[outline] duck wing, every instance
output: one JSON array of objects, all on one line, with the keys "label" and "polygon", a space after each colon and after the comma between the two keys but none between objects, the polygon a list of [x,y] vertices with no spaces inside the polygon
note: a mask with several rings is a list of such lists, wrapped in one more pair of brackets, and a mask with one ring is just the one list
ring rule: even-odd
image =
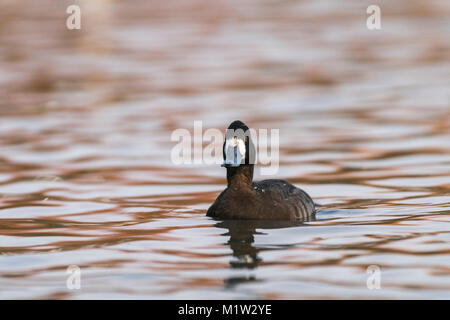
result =
[{"label": "duck wing", "polygon": [[287,211],[292,218],[305,220],[312,216],[315,212],[315,206],[313,201],[307,193],[301,189],[283,180],[275,179],[269,179],[258,182],[254,182],[253,185],[254,189],[260,194],[260,197],[265,204],[273,209],[278,206],[278,210]]}]

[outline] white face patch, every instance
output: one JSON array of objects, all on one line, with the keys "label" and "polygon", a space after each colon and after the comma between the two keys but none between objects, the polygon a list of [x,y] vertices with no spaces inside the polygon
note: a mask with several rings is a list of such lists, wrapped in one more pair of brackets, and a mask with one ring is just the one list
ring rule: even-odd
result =
[{"label": "white face patch", "polygon": [[234,137],[235,138],[230,138],[226,140],[225,145],[225,164],[231,165],[234,166],[238,166],[240,165],[243,158],[245,158],[246,151],[245,142],[241,139]]}]

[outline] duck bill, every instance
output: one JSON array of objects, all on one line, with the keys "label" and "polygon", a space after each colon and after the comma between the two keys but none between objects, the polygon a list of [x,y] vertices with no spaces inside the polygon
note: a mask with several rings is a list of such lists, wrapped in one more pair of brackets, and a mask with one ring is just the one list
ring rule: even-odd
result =
[{"label": "duck bill", "polygon": [[230,146],[226,148],[226,157],[224,163],[220,166],[225,167],[238,167],[241,165],[242,157],[239,151],[238,146],[239,145],[234,145],[236,146]]}]

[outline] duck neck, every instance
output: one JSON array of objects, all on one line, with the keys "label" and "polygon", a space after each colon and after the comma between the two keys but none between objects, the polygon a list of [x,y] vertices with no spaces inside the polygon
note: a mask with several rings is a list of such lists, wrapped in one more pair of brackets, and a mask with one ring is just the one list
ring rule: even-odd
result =
[{"label": "duck neck", "polygon": [[238,189],[242,190],[243,189],[251,189],[252,187],[253,173],[254,169],[254,165],[242,165],[238,167],[227,167],[227,177],[228,187],[236,190]]}]

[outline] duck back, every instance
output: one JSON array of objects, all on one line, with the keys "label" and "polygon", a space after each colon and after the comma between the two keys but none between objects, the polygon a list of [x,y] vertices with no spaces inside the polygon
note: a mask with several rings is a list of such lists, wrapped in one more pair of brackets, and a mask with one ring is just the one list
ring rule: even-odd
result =
[{"label": "duck back", "polygon": [[224,219],[241,219],[258,220],[262,219],[273,220],[299,220],[306,221],[313,217],[315,210],[314,202],[307,193],[302,190],[283,180],[272,179],[256,182],[252,182],[252,189],[246,190],[228,188],[223,191],[209,209],[207,213],[208,216]]}]

